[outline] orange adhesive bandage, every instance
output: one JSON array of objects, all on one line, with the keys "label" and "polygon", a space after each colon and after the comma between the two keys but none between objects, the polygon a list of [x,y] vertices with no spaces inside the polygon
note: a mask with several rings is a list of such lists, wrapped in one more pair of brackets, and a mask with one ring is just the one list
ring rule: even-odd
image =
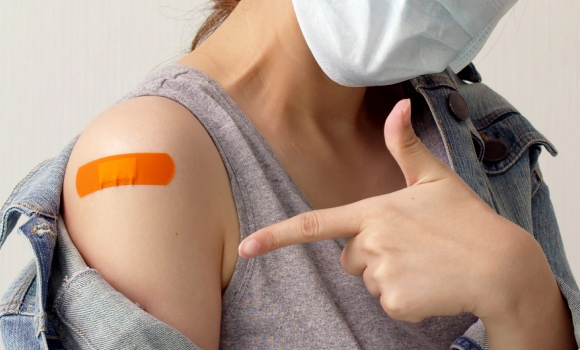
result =
[{"label": "orange adhesive bandage", "polygon": [[166,185],[170,183],[174,175],[175,167],[172,158],[166,153],[133,153],[112,156],[101,158],[88,163],[82,166],[78,170],[76,180],[76,185],[78,196],[83,197],[94,192],[108,187],[112,187],[128,185]]}]

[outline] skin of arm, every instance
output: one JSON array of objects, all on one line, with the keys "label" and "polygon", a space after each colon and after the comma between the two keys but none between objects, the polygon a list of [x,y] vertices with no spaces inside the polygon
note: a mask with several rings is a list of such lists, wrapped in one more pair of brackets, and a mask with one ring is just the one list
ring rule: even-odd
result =
[{"label": "skin of arm", "polygon": [[[190,112],[178,103],[162,97],[148,96],[131,99],[114,106],[95,119],[81,135],[70,157],[65,176],[63,196],[63,215],[71,238],[88,265],[98,270],[108,283],[155,317],[173,327],[203,349],[218,349],[222,292],[228,284],[235,265],[239,231],[235,207],[226,170],[214,144],[202,126]],[[103,189],[80,199],[76,191],[75,182],[77,169],[90,161],[111,155],[141,152],[158,152],[170,154],[175,164],[174,179],[166,186],[122,186]]]}]

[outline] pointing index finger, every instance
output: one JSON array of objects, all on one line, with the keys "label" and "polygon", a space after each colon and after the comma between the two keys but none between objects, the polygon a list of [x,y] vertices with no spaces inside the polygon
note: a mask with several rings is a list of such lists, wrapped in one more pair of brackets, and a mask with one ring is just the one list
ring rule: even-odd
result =
[{"label": "pointing index finger", "polygon": [[363,215],[359,208],[359,202],[353,204],[327,209],[315,210],[303,213],[259,230],[255,232],[242,241],[239,247],[239,255],[245,258],[250,258],[265,254],[274,250],[291,245],[311,242],[342,237],[352,237],[358,234],[360,231]]}]

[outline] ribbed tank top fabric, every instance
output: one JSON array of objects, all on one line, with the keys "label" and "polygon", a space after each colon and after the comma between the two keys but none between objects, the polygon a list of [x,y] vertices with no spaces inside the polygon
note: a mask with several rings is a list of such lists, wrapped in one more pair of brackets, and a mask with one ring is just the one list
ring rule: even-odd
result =
[{"label": "ribbed tank top fabric", "polygon": [[[416,324],[392,320],[382,309],[379,300],[367,291],[361,277],[348,275],[342,270],[339,260],[345,241],[337,239],[288,247],[254,259],[238,258],[234,274],[222,298],[222,318],[219,348],[227,349],[448,349],[452,342],[466,331],[477,319],[471,313],[451,317],[433,317]],[[205,128],[219,152],[228,174],[238,215],[241,239],[261,228],[312,209],[312,206],[291,178],[256,128],[239,107],[213,79],[201,71],[189,66],[175,64],[158,69],[120,101],[141,96],[162,96],[178,102],[191,112]]]}]

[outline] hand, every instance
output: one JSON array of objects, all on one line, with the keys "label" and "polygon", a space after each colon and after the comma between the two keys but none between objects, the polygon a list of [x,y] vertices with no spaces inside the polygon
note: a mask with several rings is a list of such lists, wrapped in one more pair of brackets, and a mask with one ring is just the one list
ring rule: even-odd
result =
[{"label": "hand", "polygon": [[369,292],[379,297],[385,311],[394,319],[416,322],[435,315],[453,315],[463,312],[471,312],[480,317],[502,317],[513,305],[517,305],[538,264],[547,266],[543,253],[533,238],[521,228],[498,215],[451,169],[432,155],[415,134],[410,123],[410,102],[406,100],[398,103],[387,119],[385,126],[385,137],[388,148],[404,173],[408,187],[393,193],[363,200],[352,204],[330,209],[312,211],[262,229],[245,239],[240,245],[239,252],[242,257],[251,258],[290,245],[340,237],[350,238],[341,256],[341,264],[345,271],[354,275],[361,275]]}]

